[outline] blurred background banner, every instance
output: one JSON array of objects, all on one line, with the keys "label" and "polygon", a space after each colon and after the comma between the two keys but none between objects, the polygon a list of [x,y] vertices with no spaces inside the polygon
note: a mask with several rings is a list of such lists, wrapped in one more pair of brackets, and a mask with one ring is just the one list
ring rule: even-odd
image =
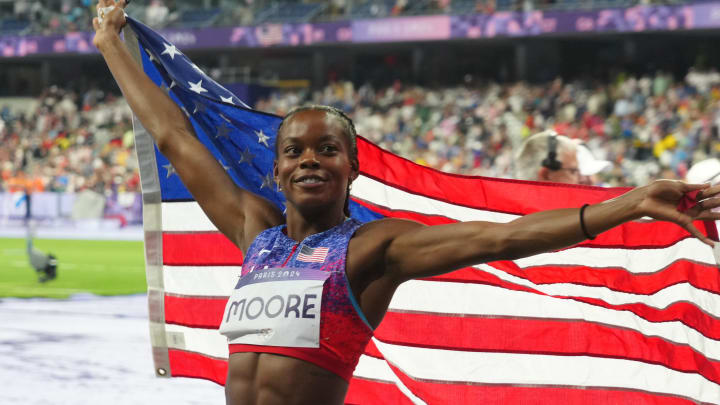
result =
[{"label": "blurred background banner", "polygon": [[[259,20],[257,26],[218,28],[213,27],[189,29],[169,28],[159,32],[178,46],[189,49],[232,47],[305,46],[315,44],[329,44],[346,42],[357,43],[504,37],[535,36],[544,34],[602,32],[639,32],[661,30],[682,30],[720,28],[720,19],[715,16],[720,12],[720,2],[710,2],[702,4],[682,5],[644,5],[628,8],[612,8],[580,11],[566,10],[531,11],[523,12],[513,11],[476,15],[412,16],[388,19],[365,19],[311,23],[273,23],[273,8],[267,10],[268,16]],[[5,57],[18,57],[59,53],[94,53],[98,51],[92,46],[92,32],[73,32],[60,35],[42,36],[3,36],[0,40],[0,54]],[[308,14],[322,12],[321,5],[316,5]],[[462,14],[469,7],[465,6],[452,11]],[[31,28],[30,23],[21,24],[25,31]]]}]

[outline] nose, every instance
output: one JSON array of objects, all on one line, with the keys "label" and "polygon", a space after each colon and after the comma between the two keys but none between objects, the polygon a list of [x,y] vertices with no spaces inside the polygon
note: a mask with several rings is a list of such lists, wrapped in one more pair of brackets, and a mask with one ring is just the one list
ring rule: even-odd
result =
[{"label": "nose", "polygon": [[317,159],[313,150],[309,149],[304,152],[301,157],[300,162],[300,168],[312,168],[314,169],[319,167],[319,162]]}]

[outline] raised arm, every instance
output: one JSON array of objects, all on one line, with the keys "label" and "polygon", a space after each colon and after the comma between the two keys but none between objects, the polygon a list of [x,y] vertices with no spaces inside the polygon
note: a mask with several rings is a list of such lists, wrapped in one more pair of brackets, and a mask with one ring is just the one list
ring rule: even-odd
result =
[{"label": "raised arm", "polygon": [[99,0],[98,7],[117,6],[114,10],[105,15],[101,24],[96,17],[92,22],[96,33],[93,42],[100,51],[133,112],[154,139],[160,150],[170,161],[185,185],[217,228],[245,252],[250,243],[258,233],[267,228],[284,222],[281,213],[268,201],[237,186],[214,157],[196,137],[191,123],[172,99],[154,84],[135,61],[119,37],[119,30],[126,24],[122,9],[125,5],[125,1]]},{"label": "raised arm", "polygon": [[[386,228],[394,234],[385,246],[385,277],[390,277],[398,283],[406,280],[437,275],[470,265],[497,260],[515,259],[568,247],[587,239],[581,227],[579,208],[571,208],[539,212],[524,216],[508,223],[467,222],[438,226],[426,226],[408,221],[396,221]],[[707,244],[713,246],[714,242],[698,231],[691,222],[695,220],[720,220],[720,213],[711,212],[713,208],[720,206],[720,198],[716,197],[720,190],[720,186],[693,185],[678,181],[661,180],[644,187],[637,188],[617,198],[586,207],[583,214],[583,222],[588,233],[596,235],[623,223],[646,216],[676,223]],[[697,199],[698,205],[683,212],[677,209],[678,204],[685,194],[700,189]]]}]

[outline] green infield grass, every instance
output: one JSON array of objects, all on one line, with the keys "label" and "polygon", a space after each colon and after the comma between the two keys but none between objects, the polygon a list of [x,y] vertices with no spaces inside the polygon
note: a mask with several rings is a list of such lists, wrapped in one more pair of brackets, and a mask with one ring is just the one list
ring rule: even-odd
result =
[{"label": "green infield grass", "polygon": [[0,238],[0,297],[33,297],[66,298],[74,294],[87,293],[102,295],[120,295],[146,292],[146,288],[143,243],[138,241],[57,240],[47,239],[35,239],[34,247],[45,253],[52,253],[58,260],[58,275],[56,279],[43,283],[38,282],[37,274],[29,263],[24,239]]}]

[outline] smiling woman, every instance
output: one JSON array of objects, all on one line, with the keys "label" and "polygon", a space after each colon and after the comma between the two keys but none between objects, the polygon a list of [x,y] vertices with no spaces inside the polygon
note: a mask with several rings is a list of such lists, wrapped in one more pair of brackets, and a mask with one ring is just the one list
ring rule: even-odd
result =
[{"label": "smiling woman", "polygon": [[[463,267],[489,261],[519,258],[570,246],[621,224],[644,216],[675,222],[710,246],[714,243],[692,225],[694,219],[720,220],[720,214],[710,211],[720,205],[719,188],[673,181],[658,181],[596,205],[534,213],[506,223],[474,221],[432,226],[390,217],[363,224],[347,215],[348,188],[358,176],[359,167],[353,122],[339,110],[323,106],[302,107],[286,116],[278,131],[273,177],[287,199],[286,213],[281,213],[272,203],[237,186],[209,151],[196,139],[193,127],[178,106],[140,70],[117,35],[126,20],[119,9],[107,13],[103,22],[94,21],[95,42],[132,109],[213,224],[245,254],[241,275],[227,304],[220,330],[228,339],[230,354],[225,396],[228,404],[343,404],[349,379],[375,327],[380,323],[398,286],[405,281],[442,274]],[[678,205],[690,192],[695,203],[679,210]],[[123,6],[123,2],[100,0],[98,7]]]}]

